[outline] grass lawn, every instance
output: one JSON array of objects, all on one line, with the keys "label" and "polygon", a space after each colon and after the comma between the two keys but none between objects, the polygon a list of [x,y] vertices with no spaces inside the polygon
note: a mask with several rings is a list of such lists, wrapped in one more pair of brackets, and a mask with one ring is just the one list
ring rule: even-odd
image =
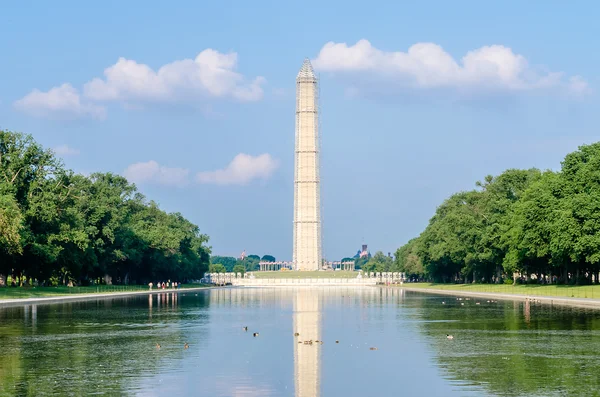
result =
[{"label": "grass lawn", "polygon": [[600,285],[571,286],[561,285],[527,285],[485,284],[445,284],[423,283],[405,283],[404,286],[408,288],[436,289],[441,290],[468,292],[480,292],[510,294],[548,296],[582,298],[591,298],[600,299]]},{"label": "grass lawn", "polygon": [[[69,295],[92,293],[110,293],[125,292],[148,291],[148,286],[130,285],[102,285],[100,286],[70,287],[63,286],[51,287],[0,287],[0,300],[7,299],[19,299],[45,297],[53,297]],[[181,288],[202,288],[206,286],[197,284],[183,284]],[[165,289],[165,292],[174,290],[171,289]],[[155,286],[152,290],[156,290]]]},{"label": "grass lawn", "polygon": [[301,278],[356,278],[359,272],[343,271],[270,271],[268,272],[252,272],[256,278],[262,278],[260,279],[271,278],[271,279],[278,278],[294,279]]}]

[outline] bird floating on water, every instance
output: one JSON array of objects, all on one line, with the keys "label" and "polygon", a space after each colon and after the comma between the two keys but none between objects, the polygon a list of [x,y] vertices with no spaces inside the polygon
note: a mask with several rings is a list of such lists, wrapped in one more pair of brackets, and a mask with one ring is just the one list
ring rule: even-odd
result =
[{"label": "bird floating on water", "polygon": [[376,347],[370,347],[370,350],[378,350],[378,348]]},{"label": "bird floating on water", "polygon": [[339,344],[339,340],[336,340],[335,343],[338,344]]},{"label": "bird floating on water", "polygon": [[243,329],[244,331],[248,331],[248,327],[246,326],[244,326]]},{"label": "bird floating on water", "polygon": [[184,349],[188,349],[189,348],[189,344],[186,342],[184,345]]},{"label": "bird floating on water", "polygon": [[452,340],[454,339],[453,335],[451,335],[447,334],[446,337],[448,340]]},{"label": "bird floating on water", "polygon": [[258,332],[254,332],[253,335],[255,337],[259,336],[259,333]]}]

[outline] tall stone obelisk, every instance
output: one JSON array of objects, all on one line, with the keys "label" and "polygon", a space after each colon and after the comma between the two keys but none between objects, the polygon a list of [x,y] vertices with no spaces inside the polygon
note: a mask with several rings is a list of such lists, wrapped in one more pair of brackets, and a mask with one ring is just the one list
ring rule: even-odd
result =
[{"label": "tall stone obelisk", "polygon": [[295,168],[294,193],[293,263],[296,270],[319,270],[321,266],[322,255],[321,240],[320,194],[319,158],[318,99],[317,79],[309,59],[305,59],[301,69],[296,78],[296,116],[295,139]]}]

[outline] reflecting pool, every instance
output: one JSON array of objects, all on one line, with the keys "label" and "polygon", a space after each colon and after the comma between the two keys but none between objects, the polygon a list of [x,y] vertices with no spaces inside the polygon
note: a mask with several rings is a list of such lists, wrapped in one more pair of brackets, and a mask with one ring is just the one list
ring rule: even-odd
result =
[{"label": "reflecting pool", "polygon": [[432,295],[393,288],[365,287],[339,287],[301,288],[230,288],[88,301],[0,308],[0,395],[123,395],[288,396],[595,396],[600,391],[600,311],[520,302]]}]

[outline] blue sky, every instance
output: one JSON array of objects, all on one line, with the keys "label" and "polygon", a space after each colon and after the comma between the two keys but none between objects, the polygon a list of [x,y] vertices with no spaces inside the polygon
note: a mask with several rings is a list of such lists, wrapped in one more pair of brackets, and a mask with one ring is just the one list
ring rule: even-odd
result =
[{"label": "blue sky", "polygon": [[79,172],[108,171],[129,175],[143,193],[169,211],[179,211],[210,235],[214,254],[271,253],[280,259],[291,260],[292,236],[295,77],[305,56],[312,59],[321,83],[323,244],[325,257],[336,260],[355,253],[362,242],[368,243],[371,250],[393,251],[423,230],[438,205],[453,192],[473,188],[475,181],[510,168],[558,168],[564,155],[583,144],[598,141],[600,52],[596,51],[600,28],[596,21],[600,8],[595,2],[523,1],[483,2],[479,1],[361,2],[246,2],[238,1],[200,2],[104,1],[90,6],[81,1],[15,1],[2,7],[3,22],[0,26],[0,128],[32,133],[38,141],[62,154],[67,166]]}]

